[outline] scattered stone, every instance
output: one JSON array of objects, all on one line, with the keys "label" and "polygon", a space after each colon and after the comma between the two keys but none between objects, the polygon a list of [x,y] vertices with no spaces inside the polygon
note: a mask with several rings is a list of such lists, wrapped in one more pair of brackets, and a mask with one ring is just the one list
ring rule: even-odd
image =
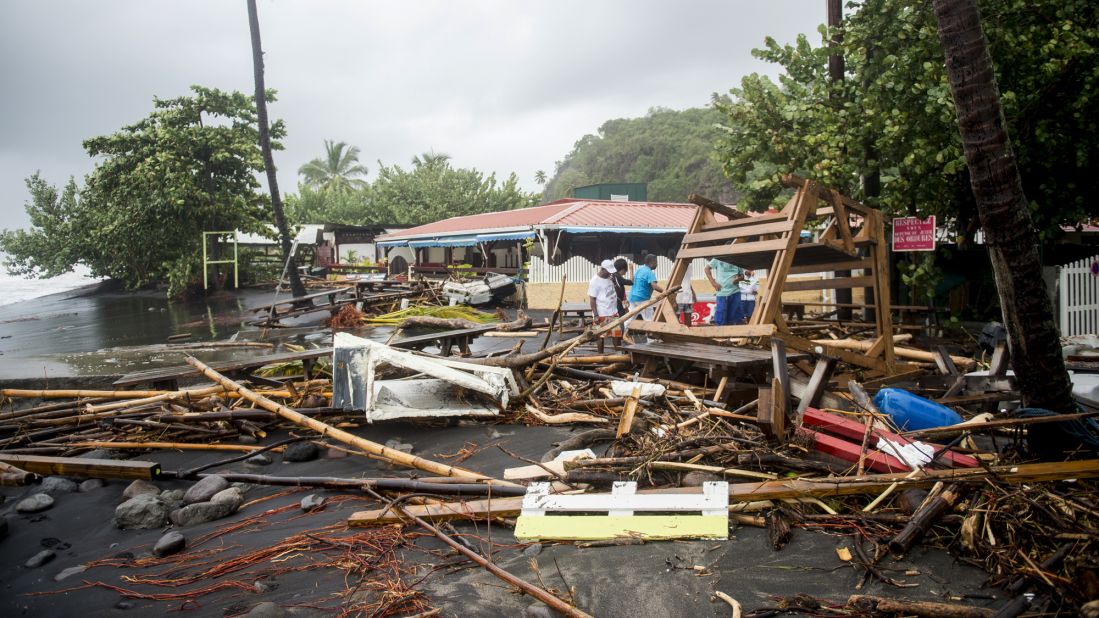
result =
[{"label": "scattered stone", "polygon": [[256,466],[266,466],[272,464],[272,459],[268,455],[264,453],[260,453],[245,460],[245,464]]},{"label": "scattered stone", "polygon": [[117,609],[126,610],[130,609],[134,607],[134,603],[130,601],[124,600],[120,600],[113,606]]},{"label": "scattered stone", "polygon": [[701,487],[706,482],[724,480],[720,477],[711,473],[699,471],[691,471],[684,475],[681,484],[685,487]]},{"label": "scattered stone", "polygon": [[123,490],[123,497],[129,499],[141,495],[160,495],[160,488],[148,481],[142,480],[135,480]]},{"label": "scattered stone", "polygon": [[84,565],[79,565],[70,567],[63,570],[54,576],[54,581],[61,581],[69,577],[86,571],[88,567]]},{"label": "scattered stone", "polygon": [[541,602],[537,602],[524,609],[523,618],[558,618],[560,614]]},{"label": "scattered stone", "polygon": [[31,569],[40,567],[54,559],[56,557],[56,553],[49,549],[43,550],[33,556],[24,563],[24,566]]},{"label": "scattered stone", "polygon": [[242,482],[235,482],[230,485],[230,487],[239,489],[242,494],[245,494],[255,488],[254,484]]},{"label": "scattered stone", "polygon": [[123,529],[155,529],[163,526],[168,515],[168,506],[158,495],[148,494],[140,494],[122,503],[116,508],[114,520],[116,527]]},{"label": "scattered stone", "polygon": [[315,494],[310,494],[303,498],[300,503],[301,509],[306,512],[318,510],[323,510],[325,503],[325,497]]},{"label": "scattered stone", "polygon": [[287,612],[280,606],[272,602],[261,602],[254,607],[245,615],[251,618],[286,618]]},{"label": "scattered stone", "polygon": [[117,460],[126,459],[128,455],[124,451],[113,449],[95,449],[81,455],[82,458],[95,459],[104,459]]},{"label": "scattered stone", "polygon": [[210,501],[194,503],[173,511],[170,516],[172,522],[177,526],[186,527],[217,520],[227,516],[235,512],[243,502],[243,496],[238,488],[227,488],[214,495]]},{"label": "scattered stone", "polygon": [[522,552],[524,556],[529,557],[534,557],[540,554],[543,548],[542,543],[535,543],[526,547]]},{"label": "scattered stone", "polygon": [[266,593],[275,590],[279,587],[278,583],[272,580],[262,579],[254,581],[254,587],[258,593]]},{"label": "scattered stone", "polygon": [[77,491],[78,485],[74,482],[66,478],[57,476],[50,476],[43,479],[38,488],[40,492],[53,496]]},{"label": "scattered stone", "polygon": [[406,453],[412,453],[413,449],[413,445],[411,444],[401,442],[400,439],[394,438],[386,441],[385,446],[387,448]]},{"label": "scattered stone", "polygon": [[90,492],[100,488],[104,487],[105,483],[102,479],[87,479],[80,483],[78,490],[83,493]]},{"label": "scattered stone", "polygon": [[160,493],[160,497],[169,503],[180,502],[183,500],[185,493],[183,489],[175,489],[173,490],[165,490]]},{"label": "scattered stone", "polygon": [[155,556],[162,557],[176,553],[185,548],[187,542],[185,537],[180,533],[175,531],[171,531],[162,536],[153,547],[152,551]]},{"label": "scattered stone", "polygon": [[326,458],[331,459],[339,459],[346,458],[349,454],[344,450],[333,448],[326,448]]},{"label": "scattered stone", "polygon": [[299,442],[288,445],[282,455],[283,461],[296,462],[305,462],[315,460],[319,455],[319,450],[317,446],[310,442]]},{"label": "scattered stone", "polygon": [[223,477],[219,475],[210,475],[203,478],[189,488],[185,493],[183,497],[183,502],[188,505],[197,503],[210,501],[213,496],[219,492],[229,487],[228,481]]},{"label": "scattered stone", "polygon": [[20,501],[16,506],[16,511],[22,513],[35,513],[43,511],[51,507],[54,503],[54,499],[49,495],[42,493],[37,493]]},{"label": "scattered stone", "polygon": [[248,435],[242,435],[237,438],[238,443],[245,444],[257,444],[258,440],[254,436]]}]

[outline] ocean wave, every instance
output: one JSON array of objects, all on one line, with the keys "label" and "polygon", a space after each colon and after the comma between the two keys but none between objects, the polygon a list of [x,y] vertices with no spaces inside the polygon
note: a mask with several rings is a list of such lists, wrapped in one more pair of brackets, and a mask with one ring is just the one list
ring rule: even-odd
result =
[{"label": "ocean wave", "polygon": [[0,266],[0,305],[7,305],[57,293],[68,291],[96,283],[102,279],[90,277],[88,269],[79,265],[74,271],[51,278],[45,279],[31,279],[10,275]]}]

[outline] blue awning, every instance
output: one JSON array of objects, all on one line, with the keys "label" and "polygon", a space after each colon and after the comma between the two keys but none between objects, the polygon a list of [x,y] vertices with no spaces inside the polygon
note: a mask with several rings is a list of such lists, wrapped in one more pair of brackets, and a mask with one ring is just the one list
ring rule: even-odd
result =
[{"label": "blue awning", "polygon": [[391,240],[387,241],[379,241],[375,244],[380,247],[392,247],[407,246],[408,242],[407,240]]},{"label": "blue awning", "polygon": [[410,240],[407,245],[415,248],[424,247],[459,247],[476,246],[478,242],[475,236],[462,236],[458,237],[452,237],[437,239],[426,239]]},{"label": "blue awning", "polygon": [[532,230],[503,233],[481,234],[476,235],[477,242],[486,242],[512,240],[523,240],[536,237],[536,235]]}]

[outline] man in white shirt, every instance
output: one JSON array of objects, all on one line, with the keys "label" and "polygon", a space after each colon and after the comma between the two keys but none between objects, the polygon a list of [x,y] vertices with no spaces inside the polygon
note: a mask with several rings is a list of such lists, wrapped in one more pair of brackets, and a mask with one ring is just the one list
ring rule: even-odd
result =
[{"label": "man in white shirt", "polygon": [[759,288],[759,280],[755,275],[754,270],[745,270],[743,274],[744,278],[739,283],[740,299],[739,310],[735,318],[734,324],[743,324],[750,320],[755,308],[757,295]]},{"label": "man in white shirt", "polygon": [[[593,323],[595,327],[612,321],[618,318],[617,295],[612,278],[612,274],[616,270],[611,260],[604,260],[593,276],[589,284],[588,295],[593,317]],[[618,329],[608,334],[613,338],[615,348],[619,349],[621,345],[621,333]],[[604,341],[601,337],[597,342],[597,349],[601,355],[604,351]]]}]

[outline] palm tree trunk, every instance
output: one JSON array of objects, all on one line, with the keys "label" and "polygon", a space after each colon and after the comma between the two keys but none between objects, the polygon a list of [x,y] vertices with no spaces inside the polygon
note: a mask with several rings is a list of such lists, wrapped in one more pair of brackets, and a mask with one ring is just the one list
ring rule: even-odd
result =
[{"label": "palm tree trunk", "polygon": [[248,0],[247,4],[251,37],[255,87],[255,99],[258,119],[260,143],[269,187],[274,215],[279,234],[284,263],[286,264],[292,293],[295,296],[305,296],[305,290],[299,276],[295,257],[291,253],[291,240],[284,212],[277,181],[277,177],[271,149],[264,80],[264,70],[256,0]]},{"label": "palm tree trunk", "polygon": [[939,30],[971,183],[992,265],[1005,325],[1008,331],[1014,369],[1024,405],[1064,412],[1074,409],[1070,383],[1063,359],[1051,301],[1043,279],[1035,232],[1000,105],[998,88],[975,0],[933,0]]}]

